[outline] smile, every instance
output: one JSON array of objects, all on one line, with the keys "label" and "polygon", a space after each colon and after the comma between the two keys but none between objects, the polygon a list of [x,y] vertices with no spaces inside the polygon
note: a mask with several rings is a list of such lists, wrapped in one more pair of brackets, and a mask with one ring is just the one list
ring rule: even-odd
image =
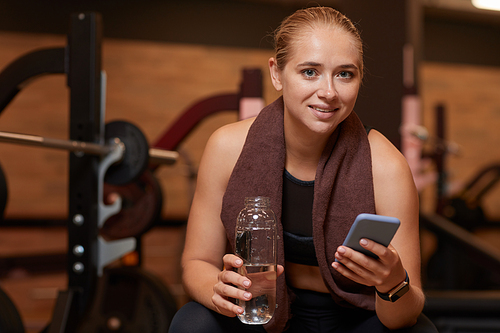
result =
[{"label": "smile", "polygon": [[320,112],[324,113],[328,113],[333,112],[338,110],[338,108],[334,109],[322,109],[317,107],[309,106],[313,109]]}]

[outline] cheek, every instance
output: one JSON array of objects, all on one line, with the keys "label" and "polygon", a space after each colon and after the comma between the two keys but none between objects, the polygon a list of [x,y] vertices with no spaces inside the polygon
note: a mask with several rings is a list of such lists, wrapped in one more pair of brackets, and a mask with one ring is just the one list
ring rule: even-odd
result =
[{"label": "cheek", "polygon": [[317,89],[314,85],[309,82],[299,81],[292,81],[294,82],[289,82],[288,81],[286,85],[283,86],[287,88],[288,93],[295,95],[295,97],[304,96],[310,95],[312,93]]},{"label": "cheek", "polygon": [[341,94],[345,103],[350,102],[352,103],[356,101],[358,95],[359,89],[359,87],[348,86],[343,89]]}]

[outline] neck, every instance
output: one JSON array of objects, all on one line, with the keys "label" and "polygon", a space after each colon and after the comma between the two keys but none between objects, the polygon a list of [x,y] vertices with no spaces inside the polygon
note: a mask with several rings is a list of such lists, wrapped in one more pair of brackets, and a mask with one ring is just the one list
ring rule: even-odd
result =
[{"label": "neck", "polygon": [[288,171],[297,178],[306,181],[315,179],[316,171],[319,160],[326,144],[330,136],[321,135],[293,125],[285,120],[285,125],[284,129],[285,133],[286,155],[285,166]]}]

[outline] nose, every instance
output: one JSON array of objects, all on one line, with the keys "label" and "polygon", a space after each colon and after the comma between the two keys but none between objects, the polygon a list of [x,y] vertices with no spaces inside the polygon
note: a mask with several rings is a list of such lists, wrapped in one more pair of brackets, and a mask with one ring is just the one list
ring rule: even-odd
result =
[{"label": "nose", "polygon": [[321,99],[331,100],[335,98],[336,98],[337,94],[333,80],[333,79],[329,78],[325,78],[321,83],[321,85],[318,90],[318,97],[323,98]]}]

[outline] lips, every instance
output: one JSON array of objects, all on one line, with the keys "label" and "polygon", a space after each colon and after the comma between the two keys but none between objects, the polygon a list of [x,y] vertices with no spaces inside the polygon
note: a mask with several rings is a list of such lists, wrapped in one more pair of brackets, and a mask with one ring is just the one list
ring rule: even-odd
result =
[{"label": "lips", "polygon": [[325,113],[329,113],[334,112],[339,110],[339,108],[331,109],[325,109],[317,107],[312,106],[310,105],[309,107],[319,112]]}]

